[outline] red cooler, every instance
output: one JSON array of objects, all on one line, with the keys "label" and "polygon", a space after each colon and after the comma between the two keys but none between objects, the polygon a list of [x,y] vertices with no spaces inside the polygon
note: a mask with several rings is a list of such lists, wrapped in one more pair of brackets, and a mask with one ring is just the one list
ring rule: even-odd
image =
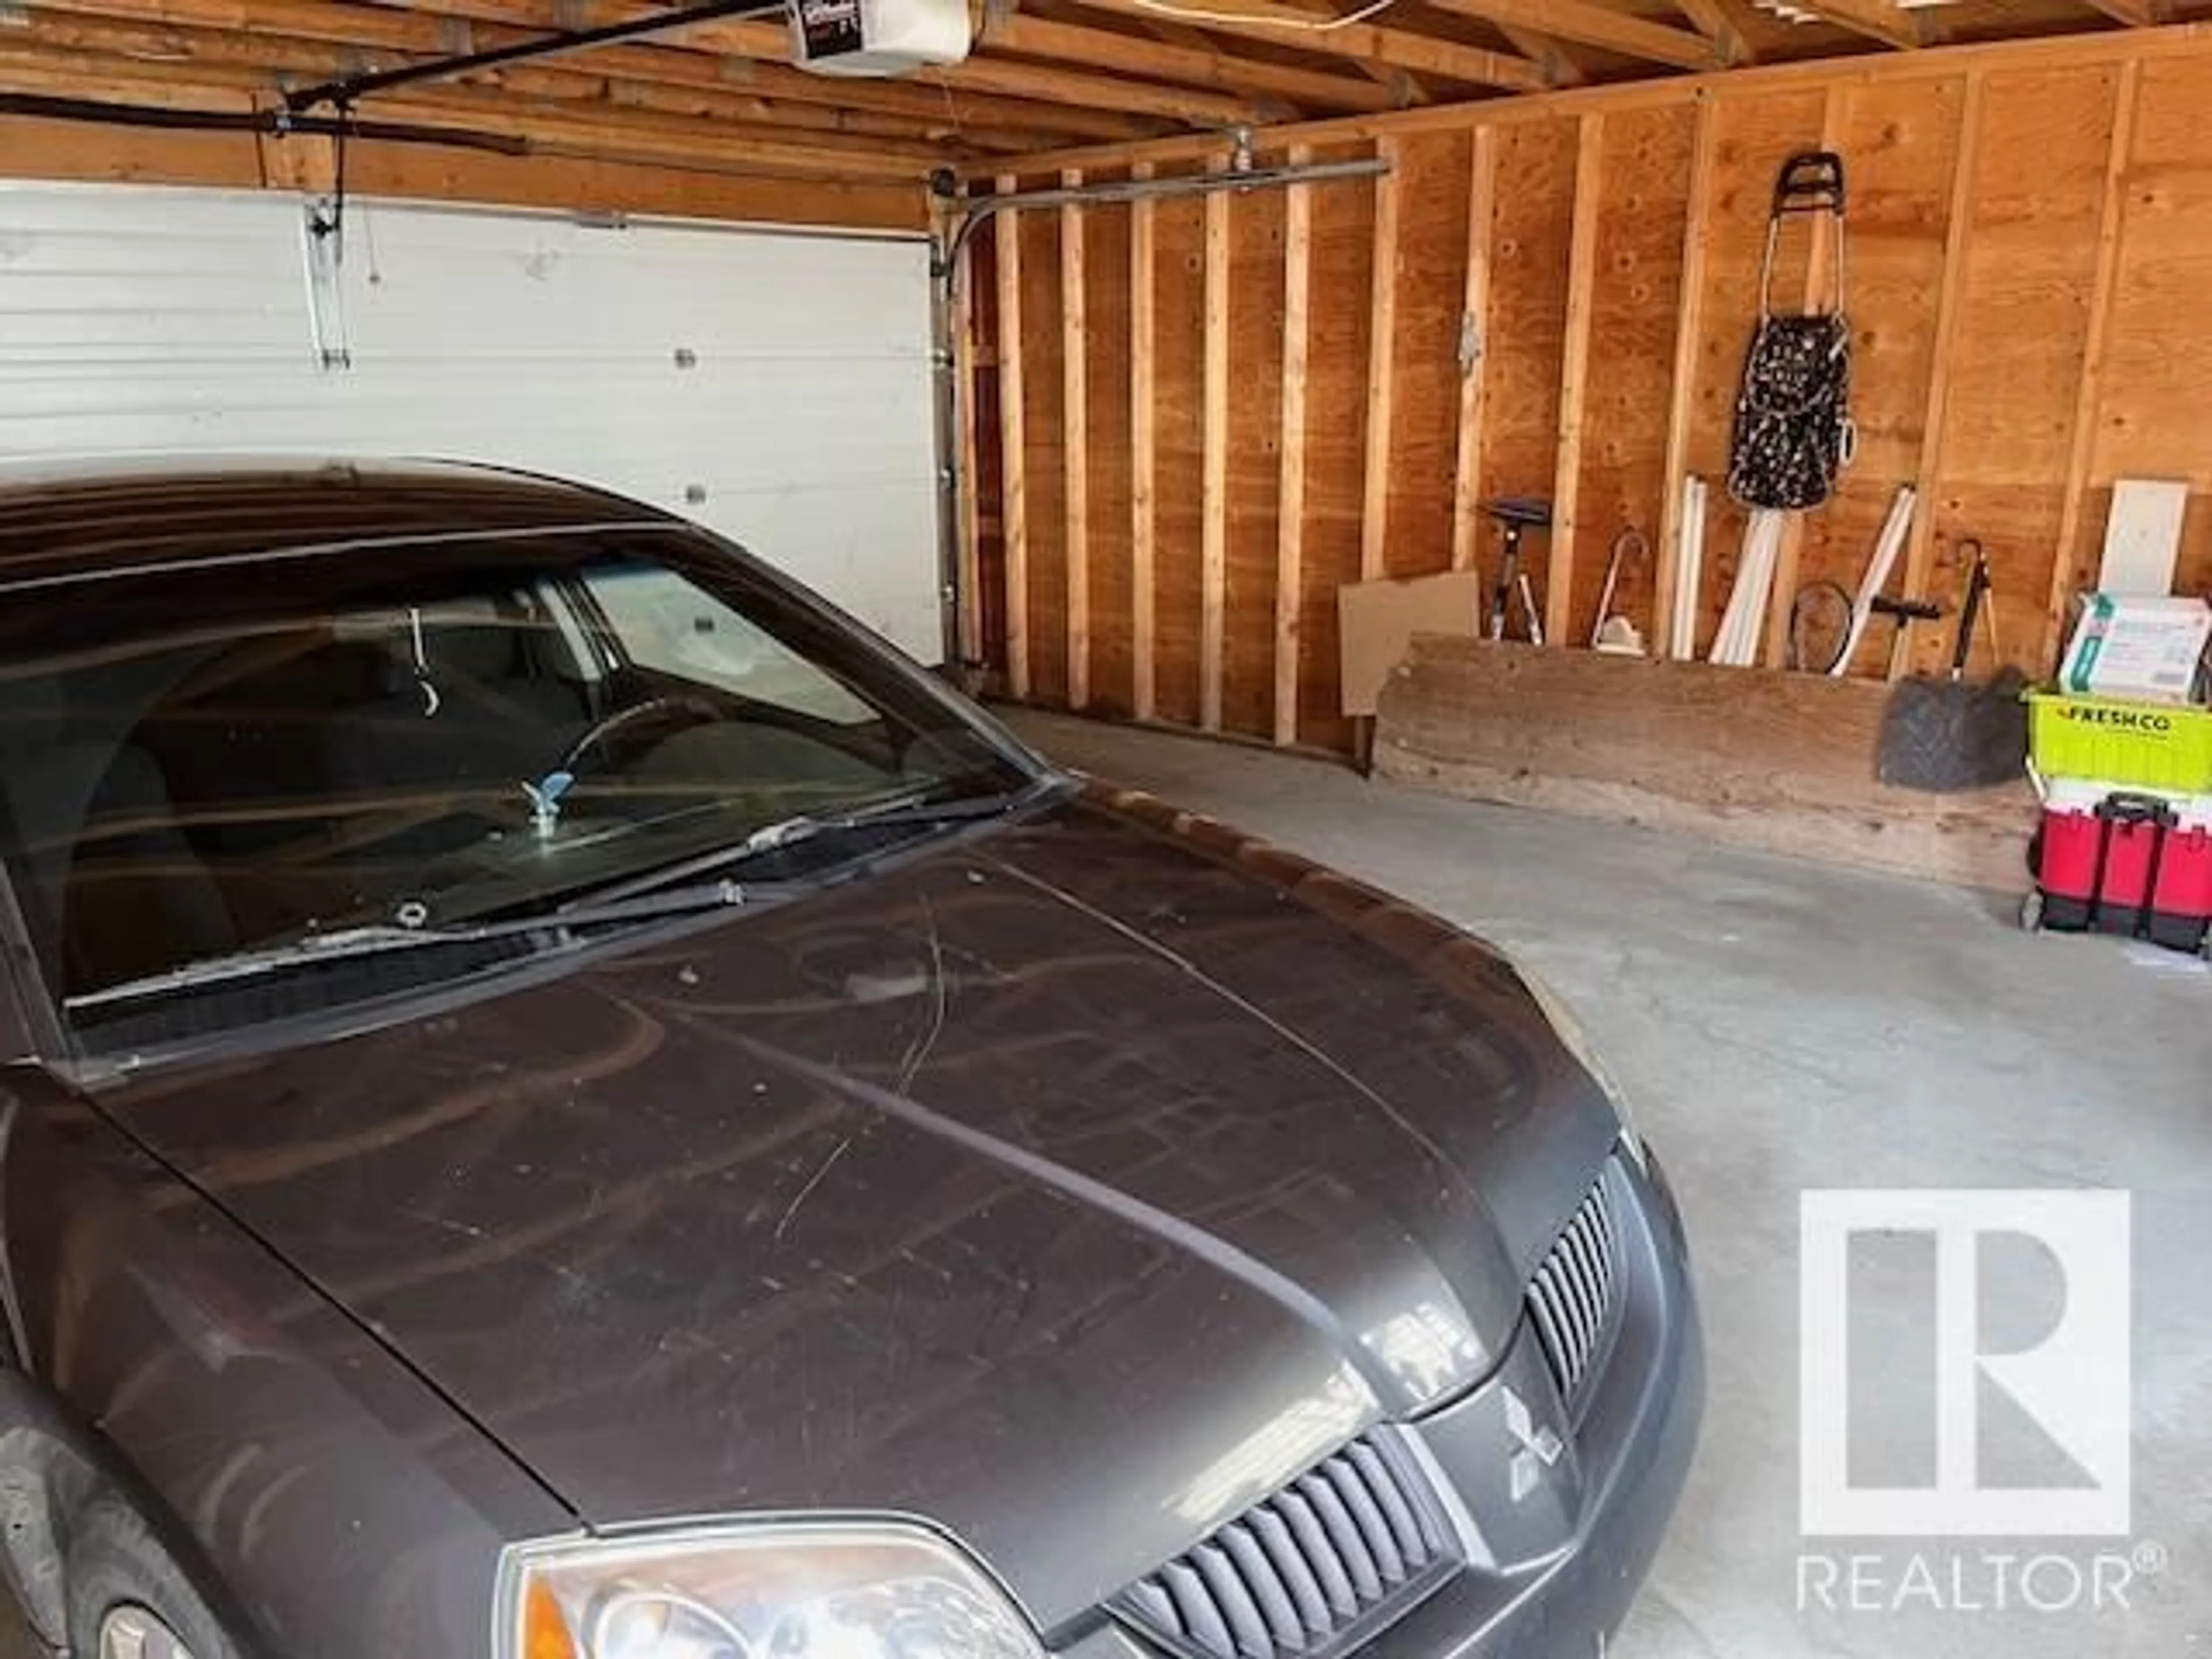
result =
[{"label": "red cooler", "polygon": [[2184,951],[2203,950],[2212,929],[2212,801],[2136,791],[2107,791],[2103,786],[2070,781],[2052,786],[2034,849],[2038,895],[2033,905],[2036,925],[2063,931],[2092,930],[2148,939]]}]

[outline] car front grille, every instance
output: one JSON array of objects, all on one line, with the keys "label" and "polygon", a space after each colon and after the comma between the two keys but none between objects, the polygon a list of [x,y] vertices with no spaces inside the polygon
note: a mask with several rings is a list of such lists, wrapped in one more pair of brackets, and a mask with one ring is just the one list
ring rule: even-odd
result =
[{"label": "car front grille", "polygon": [[1109,1602],[1109,1612],[1157,1645],[1184,1659],[1322,1659],[1363,1643],[1419,1602],[1459,1562],[1457,1550],[1420,1465],[1394,1430],[1380,1429],[1359,1438]]},{"label": "car front grille", "polygon": [[1566,1224],[1528,1287],[1526,1303],[1561,1400],[1572,1402],[1590,1377],[1613,1328],[1621,1277],[1620,1243],[1613,1197],[1613,1170],[1608,1164]]}]

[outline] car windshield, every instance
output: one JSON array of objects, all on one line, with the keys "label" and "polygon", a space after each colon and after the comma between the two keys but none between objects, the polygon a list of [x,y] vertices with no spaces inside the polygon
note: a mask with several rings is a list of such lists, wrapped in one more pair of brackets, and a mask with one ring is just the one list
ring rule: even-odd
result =
[{"label": "car windshield", "polygon": [[413,930],[428,939],[494,919],[538,916],[711,864],[718,849],[781,854],[785,881],[802,840],[813,873],[856,855],[842,837],[798,833],[871,822],[918,835],[1036,784],[1029,762],[926,679],[748,558],[688,528],[644,527],[464,537],[62,579],[0,597],[0,851],[49,987],[75,1012],[294,944]]}]

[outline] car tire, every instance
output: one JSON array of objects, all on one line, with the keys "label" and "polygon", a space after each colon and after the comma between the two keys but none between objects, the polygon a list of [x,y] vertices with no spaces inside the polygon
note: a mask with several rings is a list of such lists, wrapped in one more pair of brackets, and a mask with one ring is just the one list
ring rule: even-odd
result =
[{"label": "car tire", "polygon": [[139,1512],[119,1496],[102,1492],[71,1518],[65,1558],[67,1622],[72,1659],[240,1659],[239,1652],[198,1591]]}]

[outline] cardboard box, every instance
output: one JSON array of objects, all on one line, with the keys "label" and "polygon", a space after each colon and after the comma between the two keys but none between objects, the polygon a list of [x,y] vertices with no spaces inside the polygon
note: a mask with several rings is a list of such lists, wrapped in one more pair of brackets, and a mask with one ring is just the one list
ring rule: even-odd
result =
[{"label": "cardboard box", "polygon": [[1387,580],[1346,585],[1338,589],[1340,655],[1340,675],[1342,714],[1355,716],[1373,716],[1380,692],[1393,670],[1407,659],[1410,640],[1416,632],[1477,637],[1480,631],[1484,592],[1479,574],[1469,569],[1405,580]]},{"label": "cardboard box", "polygon": [[2208,641],[2212,639],[2212,606],[2201,599],[2100,594],[2088,595],[2061,668],[2060,686],[2066,694],[2183,705],[2196,697]]}]

